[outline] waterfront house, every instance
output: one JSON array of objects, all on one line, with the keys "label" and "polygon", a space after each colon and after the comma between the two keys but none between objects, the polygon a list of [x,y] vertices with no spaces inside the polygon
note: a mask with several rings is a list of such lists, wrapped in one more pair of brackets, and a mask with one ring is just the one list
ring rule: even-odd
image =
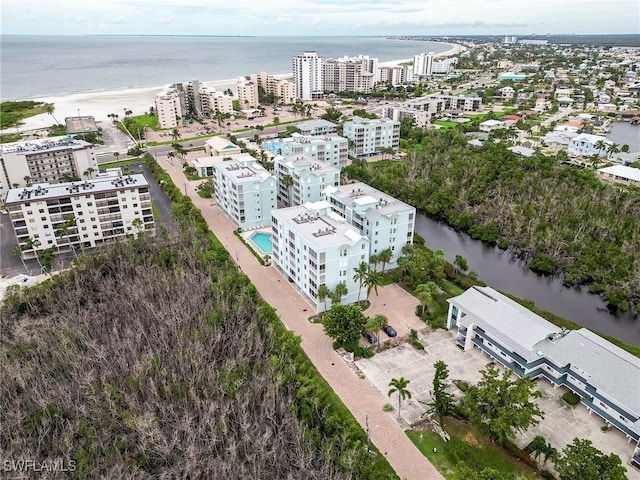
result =
[{"label": "waterfront house", "polygon": [[601,157],[606,157],[608,152],[609,147],[614,143],[602,136],[583,133],[572,138],[567,148],[568,154],[572,156],[590,156],[597,155]]},{"label": "waterfront house", "polygon": [[479,125],[480,131],[488,133],[494,130],[505,128],[505,122],[497,120],[490,119],[480,123]]},{"label": "waterfront house", "polygon": [[640,168],[636,168],[628,166],[618,165],[608,167],[597,170],[598,176],[607,181],[629,185],[629,184],[640,185]]},{"label": "waterfront house", "polygon": [[[476,347],[495,361],[520,376],[528,376],[532,378],[545,378],[555,387],[562,386],[574,392],[589,411],[597,414],[610,426],[615,427],[637,445],[640,437],[640,359],[586,329],[570,331],[557,327],[504,295],[489,287],[474,286],[463,293],[448,300],[447,328],[457,331],[456,345],[466,351]],[[632,461],[640,465],[640,452],[637,448]]]}]

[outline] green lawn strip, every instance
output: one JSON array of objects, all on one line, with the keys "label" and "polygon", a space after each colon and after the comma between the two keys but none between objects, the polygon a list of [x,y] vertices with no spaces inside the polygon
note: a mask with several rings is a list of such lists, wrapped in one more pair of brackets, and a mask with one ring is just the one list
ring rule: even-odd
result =
[{"label": "green lawn strip", "polygon": [[133,163],[140,163],[145,161],[140,158],[128,158],[123,160],[105,163],[99,163],[98,166],[102,171],[108,168],[112,168],[125,166],[129,165]]},{"label": "green lawn strip", "polygon": [[448,121],[444,120],[435,120],[433,124],[438,125],[444,128],[454,128],[460,125],[461,125],[461,123]]},{"label": "green lawn strip", "polygon": [[448,419],[446,429],[451,438],[449,442],[445,442],[437,433],[430,431],[407,431],[407,435],[418,448],[440,472],[446,478],[450,477],[457,469],[466,467],[472,471],[479,472],[486,468],[492,468],[504,473],[512,473],[518,475],[525,474],[531,478],[535,478],[535,471],[517,459],[511,456],[507,451],[493,443],[473,426],[460,420]]},{"label": "green lawn strip", "polygon": [[134,116],[130,118],[130,120],[134,126],[134,130],[137,126],[142,129],[147,127],[155,131],[160,131],[165,129],[158,127],[158,120],[156,115],[143,114],[145,115]]},{"label": "green lawn strip", "polygon": [[152,211],[155,219],[158,219],[162,217],[162,215],[160,211],[154,202],[152,200]]},{"label": "green lawn strip", "polygon": [[226,135],[225,133],[218,132],[220,133],[208,134],[200,136],[190,137],[184,138],[172,139],[168,141],[158,142],[148,142],[148,146],[157,146],[170,145],[174,143],[182,143],[188,141],[203,139],[207,139],[212,137]]}]

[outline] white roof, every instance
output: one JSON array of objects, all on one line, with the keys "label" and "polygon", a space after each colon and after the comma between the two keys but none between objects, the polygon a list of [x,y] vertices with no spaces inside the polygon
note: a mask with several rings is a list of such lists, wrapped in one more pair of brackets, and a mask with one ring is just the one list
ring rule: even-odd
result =
[{"label": "white roof", "polygon": [[505,122],[501,121],[490,119],[479,124],[481,125],[490,126],[494,126],[503,125],[504,123]]},{"label": "white roof", "polygon": [[573,138],[572,142],[580,142],[582,141],[590,143],[595,144],[600,141],[603,141],[608,144],[612,144],[612,142],[605,137],[597,135],[582,133]]},{"label": "white roof", "polygon": [[491,335],[495,334],[504,343],[525,358],[530,358],[536,344],[550,335],[561,332],[559,328],[497,291],[489,287],[476,287],[469,289],[460,295],[449,299],[448,302],[458,306],[467,312],[465,324],[473,323],[484,329],[491,328]]},{"label": "white roof", "polygon": [[640,182],[640,169],[638,168],[631,167],[619,165],[615,165],[613,166],[604,168],[597,170],[600,172],[611,175],[627,179],[631,181]]}]

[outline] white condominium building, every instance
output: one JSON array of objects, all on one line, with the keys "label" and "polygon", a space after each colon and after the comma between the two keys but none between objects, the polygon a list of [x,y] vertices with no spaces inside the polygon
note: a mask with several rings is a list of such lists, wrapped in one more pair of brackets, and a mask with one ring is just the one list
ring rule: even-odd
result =
[{"label": "white condominium building", "polygon": [[67,251],[78,248],[93,247],[110,240],[129,235],[137,236],[142,230],[152,235],[155,231],[153,215],[148,183],[142,174],[114,177],[105,177],[86,181],[55,184],[44,183],[25,188],[13,189],[8,192],[5,204],[10,216],[17,240],[25,258],[33,258],[37,252],[54,247],[56,252]]},{"label": "white condominium building", "polygon": [[213,164],[213,178],[217,203],[231,220],[235,222],[241,229],[250,229],[271,224],[271,210],[276,208],[277,188],[276,179],[254,159],[247,161],[227,161]]},{"label": "white condominium building", "polygon": [[91,178],[98,173],[98,166],[94,150],[94,145],[88,142],[64,136],[2,144],[0,146],[0,200],[10,188],[15,188],[37,183],[57,183],[63,181],[78,180],[84,178]]},{"label": "white condominium building", "polygon": [[233,99],[230,95],[226,95],[222,92],[219,92],[214,89],[209,92],[208,97],[208,101],[207,110],[211,116],[215,115],[215,112],[218,111],[222,113],[231,114],[233,113]]},{"label": "white condominium building", "polygon": [[327,202],[317,202],[272,211],[272,257],[275,265],[289,281],[293,282],[300,293],[314,305],[316,312],[321,312],[331,307],[331,299],[319,301],[317,293],[320,286],[325,284],[332,292],[340,282],[346,285],[348,294],[340,300],[344,305],[358,301],[360,285],[353,280],[354,270],[362,262],[368,262],[369,254],[369,240],[341,217],[332,211]]},{"label": "white condominium building", "polygon": [[323,74],[324,68],[324,58],[318,57],[316,52],[312,51],[307,51],[300,55],[293,57],[292,63],[293,79],[296,89],[296,96],[298,100],[306,101],[322,97],[324,93],[324,78]]},{"label": "white condominium building", "polygon": [[457,62],[457,56],[448,58],[433,62],[432,73],[434,75],[445,75],[452,72]]},{"label": "white condominium building", "polygon": [[433,51],[428,53],[422,53],[414,56],[413,71],[413,76],[426,76],[432,74],[434,59],[434,55]]},{"label": "white condominium building", "polygon": [[376,80],[377,59],[361,56],[356,58],[343,57],[336,59],[326,59],[324,62],[324,88],[325,92],[354,92],[371,93]]},{"label": "white condominium building", "polygon": [[296,88],[294,83],[288,80],[269,75],[265,71],[258,74],[252,74],[250,77],[251,81],[263,89],[266,94],[271,94],[277,97],[276,103],[281,104],[293,104],[296,100]]},{"label": "white condominium building", "polygon": [[381,148],[391,148],[397,151],[399,147],[400,131],[400,122],[386,118],[382,119],[367,119],[359,117],[353,117],[351,121],[343,123],[343,135],[354,143],[349,152],[356,157],[364,157],[377,155],[381,153]]},{"label": "white condominium building", "polygon": [[322,136],[331,135],[336,133],[337,125],[329,121],[322,119],[318,119],[316,120],[310,120],[301,122],[296,124],[296,128],[300,131],[299,133],[306,136]]},{"label": "white condominium building", "polygon": [[306,155],[331,165],[338,169],[347,165],[348,155],[348,139],[337,135],[315,136],[307,136],[295,133],[290,137],[282,140],[281,154],[284,156],[292,156]]},{"label": "white condominium building", "polygon": [[183,115],[182,110],[180,96],[176,90],[169,90],[157,96],[156,95],[155,103],[158,120],[158,127],[162,129],[170,129],[175,128],[181,124],[181,119]]},{"label": "white condominium building", "polygon": [[375,255],[387,249],[392,251],[392,260],[387,264],[391,267],[395,266],[398,257],[402,255],[402,247],[413,242],[413,236],[415,225],[416,212],[415,208],[388,195],[364,183],[355,183],[336,187],[327,187],[323,193],[323,199],[329,203],[333,211],[342,217],[370,240],[370,254]]},{"label": "white condominium building", "polygon": [[274,167],[276,178],[278,182],[278,202],[282,205],[288,207],[321,200],[322,192],[327,186],[338,186],[340,181],[340,170],[326,163],[318,161],[314,158],[302,155],[283,156],[279,155],[274,158]]},{"label": "white condominium building", "polygon": [[394,86],[410,83],[413,79],[413,71],[411,67],[407,66],[385,66],[377,68],[377,82],[384,83],[388,83]]},{"label": "white condominium building", "polygon": [[237,90],[239,105],[240,110],[255,108],[259,106],[258,83],[251,81],[251,79],[244,77],[239,77],[237,84]]}]

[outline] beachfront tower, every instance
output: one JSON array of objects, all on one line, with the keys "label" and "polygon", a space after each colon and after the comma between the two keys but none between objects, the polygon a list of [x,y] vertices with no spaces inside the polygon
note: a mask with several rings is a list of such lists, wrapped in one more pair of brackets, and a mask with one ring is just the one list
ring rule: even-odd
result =
[{"label": "beachfront tower", "polygon": [[296,96],[298,100],[306,101],[322,97],[324,90],[324,81],[323,77],[324,67],[324,58],[318,57],[316,51],[307,51],[300,55],[293,57],[292,65],[293,77],[294,83],[296,87]]}]

